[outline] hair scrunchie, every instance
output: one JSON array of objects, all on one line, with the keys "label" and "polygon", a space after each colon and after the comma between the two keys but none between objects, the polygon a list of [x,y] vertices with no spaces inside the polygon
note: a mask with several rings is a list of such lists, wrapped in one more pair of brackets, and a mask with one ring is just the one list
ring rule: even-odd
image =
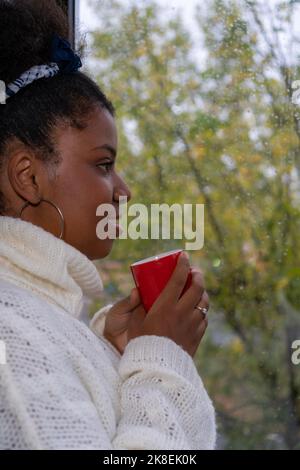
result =
[{"label": "hair scrunchie", "polygon": [[51,62],[47,64],[33,66],[22,74],[18,79],[6,86],[6,100],[13,96],[26,86],[39,79],[52,77],[59,73],[67,74],[76,72],[82,65],[81,58],[72,50],[70,43],[66,40],[55,34],[53,36],[51,51]]}]

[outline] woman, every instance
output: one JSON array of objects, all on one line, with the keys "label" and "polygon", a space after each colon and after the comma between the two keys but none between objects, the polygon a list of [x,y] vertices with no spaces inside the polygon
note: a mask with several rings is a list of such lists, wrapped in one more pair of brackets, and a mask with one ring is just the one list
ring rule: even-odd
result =
[{"label": "woman", "polygon": [[98,311],[89,328],[79,320],[84,295],[93,298],[102,294],[102,283],[93,261],[107,256],[112,249],[113,239],[100,240],[96,235],[96,208],[103,203],[110,203],[118,210],[119,196],[131,197],[130,190],[116,171],[117,137],[113,105],[100,90],[96,83],[79,71],[82,62],[66,41],[68,33],[67,19],[55,1],[0,1],[0,78],[6,85],[6,103],[0,106],[0,187],[1,191],[0,240],[0,340],[6,344],[7,363],[0,366],[0,449],[212,449],[215,445],[215,412],[192,360],[207,326],[205,312],[208,307],[208,296],[203,286],[202,273],[194,267],[192,286],[179,298],[190,268],[187,256],[180,257],[175,271],[166,288],[146,316],[137,291],[133,289],[129,297]]}]

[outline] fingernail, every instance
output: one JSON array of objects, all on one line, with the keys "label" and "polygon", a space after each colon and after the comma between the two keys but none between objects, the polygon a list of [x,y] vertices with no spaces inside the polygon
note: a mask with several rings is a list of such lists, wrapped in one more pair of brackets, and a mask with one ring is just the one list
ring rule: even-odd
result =
[{"label": "fingernail", "polygon": [[182,259],[189,260],[189,256],[187,252],[183,251],[181,254]]}]

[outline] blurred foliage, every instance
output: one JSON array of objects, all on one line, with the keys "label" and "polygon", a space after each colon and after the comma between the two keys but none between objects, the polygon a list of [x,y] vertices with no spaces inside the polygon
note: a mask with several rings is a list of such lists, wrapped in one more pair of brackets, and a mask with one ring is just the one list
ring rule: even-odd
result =
[{"label": "blurred foliage", "polygon": [[[280,31],[284,31],[285,38],[299,45],[291,24],[298,2],[279,2],[275,12],[266,12],[266,2],[209,0],[194,13],[204,45],[194,45],[192,32],[186,27],[179,12],[170,17],[155,0],[132,2],[104,0],[91,2],[99,19],[99,27],[93,34],[93,55],[97,60],[97,81],[116,106],[119,137],[117,168],[127,181],[133,193],[132,203],[194,203],[205,203],[205,244],[203,249],[190,252],[192,264],[200,265],[206,273],[206,286],[210,296],[210,326],[197,354],[196,363],[217,409],[219,425],[219,447],[230,449],[300,449],[300,368],[291,364],[291,342],[300,338],[300,143],[299,106],[292,103],[292,81],[300,78],[299,64],[285,56],[280,46]],[[133,284],[129,268],[131,262],[184,245],[184,240],[117,240],[110,256],[98,264],[107,290],[94,309],[128,294]]]}]

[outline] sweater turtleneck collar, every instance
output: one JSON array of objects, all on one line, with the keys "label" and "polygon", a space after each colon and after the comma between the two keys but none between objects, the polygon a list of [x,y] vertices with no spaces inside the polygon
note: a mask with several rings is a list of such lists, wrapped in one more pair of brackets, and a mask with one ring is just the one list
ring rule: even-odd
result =
[{"label": "sweater turtleneck collar", "polygon": [[103,290],[102,280],[94,264],[82,253],[67,243],[41,228],[28,222],[16,218],[0,216],[0,279],[6,280],[27,289],[51,303],[62,308],[78,319],[83,307],[83,297],[95,298],[100,295]]}]

